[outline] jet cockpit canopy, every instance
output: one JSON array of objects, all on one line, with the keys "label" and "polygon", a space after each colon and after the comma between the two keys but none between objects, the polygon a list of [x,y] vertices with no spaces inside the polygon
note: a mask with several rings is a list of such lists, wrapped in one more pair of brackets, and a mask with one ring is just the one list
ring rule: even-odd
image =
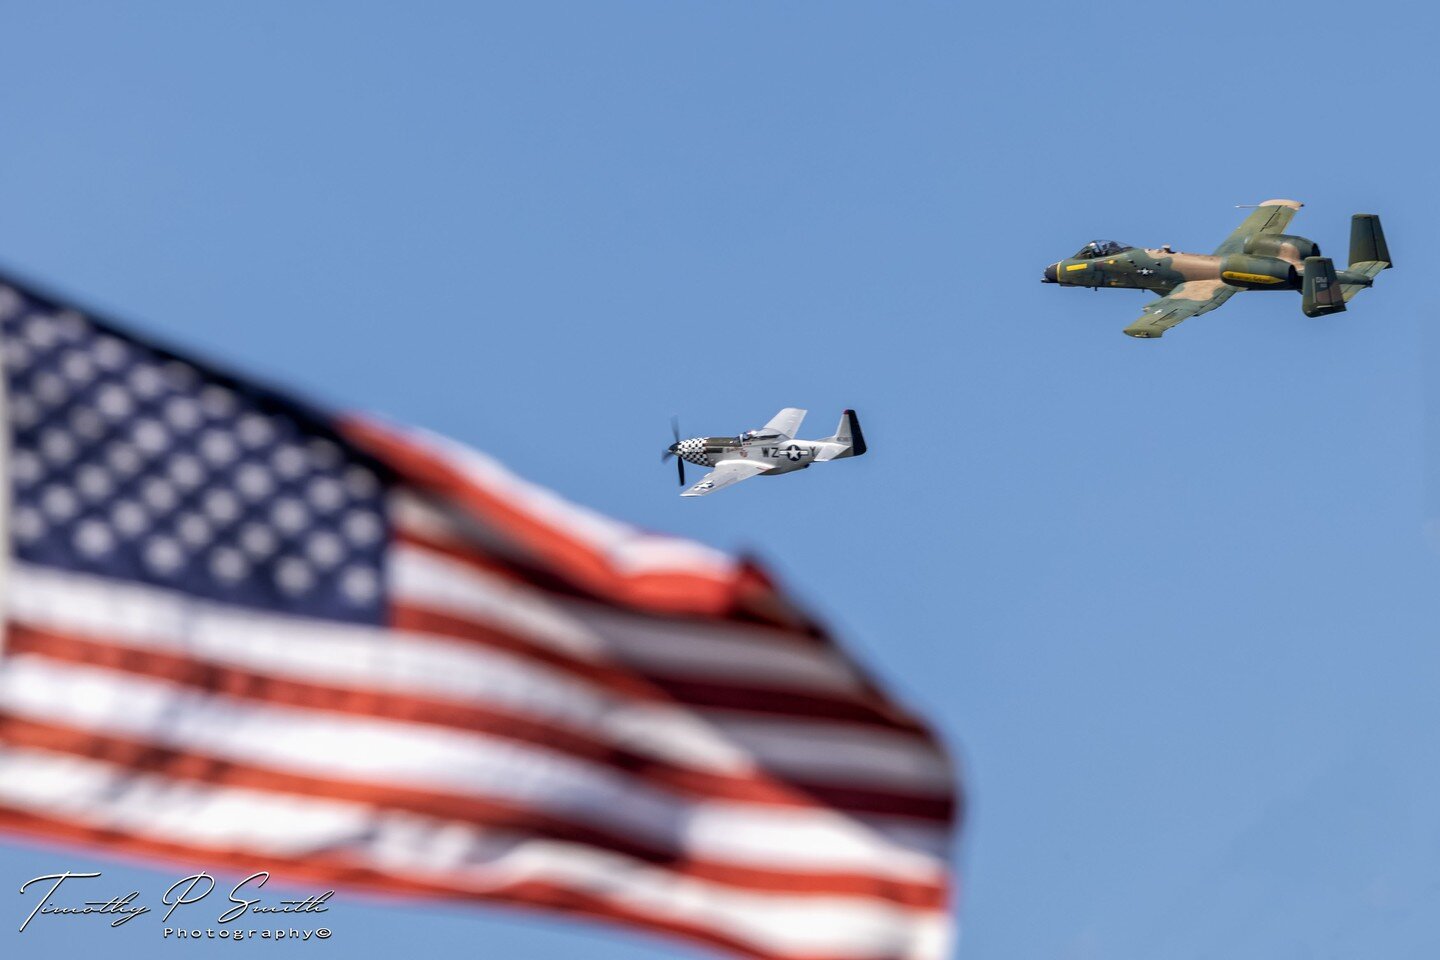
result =
[{"label": "jet cockpit canopy", "polygon": [[1088,259],[1111,256],[1120,253],[1130,247],[1111,240],[1096,240],[1088,243],[1077,252],[1072,259]]}]

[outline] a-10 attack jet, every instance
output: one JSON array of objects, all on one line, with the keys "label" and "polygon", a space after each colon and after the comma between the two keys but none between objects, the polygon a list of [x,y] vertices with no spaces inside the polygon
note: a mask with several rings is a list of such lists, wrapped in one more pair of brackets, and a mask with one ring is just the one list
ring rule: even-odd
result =
[{"label": "a-10 attack jet", "polygon": [[1046,267],[1043,282],[1094,288],[1106,287],[1137,288],[1160,292],[1162,296],[1144,306],[1142,316],[1123,331],[1134,338],[1158,338],[1178,323],[1221,306],[1231,295],[1242,290],[1300,290],[1304,315],[1314,317],[1341,312],[1356,293],[1369,286],[1381,271],[1393,266],[1378,216],[1358,213],[1352,219],[1348,269],[1337,271],[1331,259],[1322,256],[1318,245],[1309,239],[1283,233],[1302,203],[1277,198],[1260,204],[1212,255],[1178,253],[1166,245],[1154,250],[1131,247],[1111,241],[1092,241],[1072,257]]},{"label": "a-10 attack jet", "polygon": [[815,463],[863,455],[867,448],[858,420],[853,410],[844,410],[834,436],[819,440],[799,440],[794,437],[807,412],[802,408],[784,408],[763,427],[734,436],[680,438],[677,423],[672,420],[673,442],[661,458],[676,457],[680,484],[685,487],[685,462],[714,468],[697,483],[682,492],[683,497],[703,496],[754,476],[775,476],[807,468]]}]

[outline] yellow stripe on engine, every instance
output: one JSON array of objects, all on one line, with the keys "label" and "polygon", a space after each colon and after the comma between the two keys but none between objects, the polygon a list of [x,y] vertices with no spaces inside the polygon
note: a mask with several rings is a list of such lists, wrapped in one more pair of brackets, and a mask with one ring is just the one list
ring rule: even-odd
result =
[{"label": "yellow stripe on engine", "polygon": [[1224,271],[1221,275],[1223,279],[1234,280],[1257,283],[1272,284],[1285,282],[1281,279],[1272,276],[1255,274],[1235,271]]}]

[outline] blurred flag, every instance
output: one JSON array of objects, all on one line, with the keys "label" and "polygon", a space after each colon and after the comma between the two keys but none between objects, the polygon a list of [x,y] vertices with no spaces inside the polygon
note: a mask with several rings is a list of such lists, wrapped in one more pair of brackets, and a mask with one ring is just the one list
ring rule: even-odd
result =
[{"label": "blurred flag", "polygon": [[440,438],[314,408],[145,342],[12,283],[0,283],[9,500],[0,689],[0,829],[181,863],[423,896],[509,902],[683,935],[748,956],[794,960],[928,960],[948,953],[947,852],[956,802],[945,752],[920,722],[885,697],[817,625],[788,603],[756,568],[691,542],[643,533],[563,501],[481,455]]}]

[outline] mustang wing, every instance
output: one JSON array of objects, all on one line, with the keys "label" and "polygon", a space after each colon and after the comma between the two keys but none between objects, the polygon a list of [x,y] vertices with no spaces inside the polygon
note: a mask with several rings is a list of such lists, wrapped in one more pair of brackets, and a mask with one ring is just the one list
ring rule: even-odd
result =
[{"label": "mustang wing", "polygon": [[682,493],[682,497],[704,496],[748,478],[772,469],[772,465],[759,463],[751,460],[734,459],[722,461],[718,466],[698,482]]},{"label": "mustang wing", "polygon": [[1158,338],[1175,325],[1191,317],[1208,312],[1222,305],[1238,288],[1217,279],[1188,281],[1177,286],[1167,295],[1144,305],[1142,316],[1123,331],[1130,336],[1140,338]]},{"label": "mustang wing", "polygon": [[1296,213],[1304,204],[1292,200],[1277,199],[1265,201],[1259,205],[1225,241],[1214,251],[1219,256],[1242,252],[1246,240],[1251,236],[1265,234],[1280,234],[1284,232]]},{"label": "mustang wing", "polygon": [[778,433],[788,440],[795,437],[806,414],[807,410],[796,408],[785,408],[778,413],[762,428],[762,432],[773,432]]}]

